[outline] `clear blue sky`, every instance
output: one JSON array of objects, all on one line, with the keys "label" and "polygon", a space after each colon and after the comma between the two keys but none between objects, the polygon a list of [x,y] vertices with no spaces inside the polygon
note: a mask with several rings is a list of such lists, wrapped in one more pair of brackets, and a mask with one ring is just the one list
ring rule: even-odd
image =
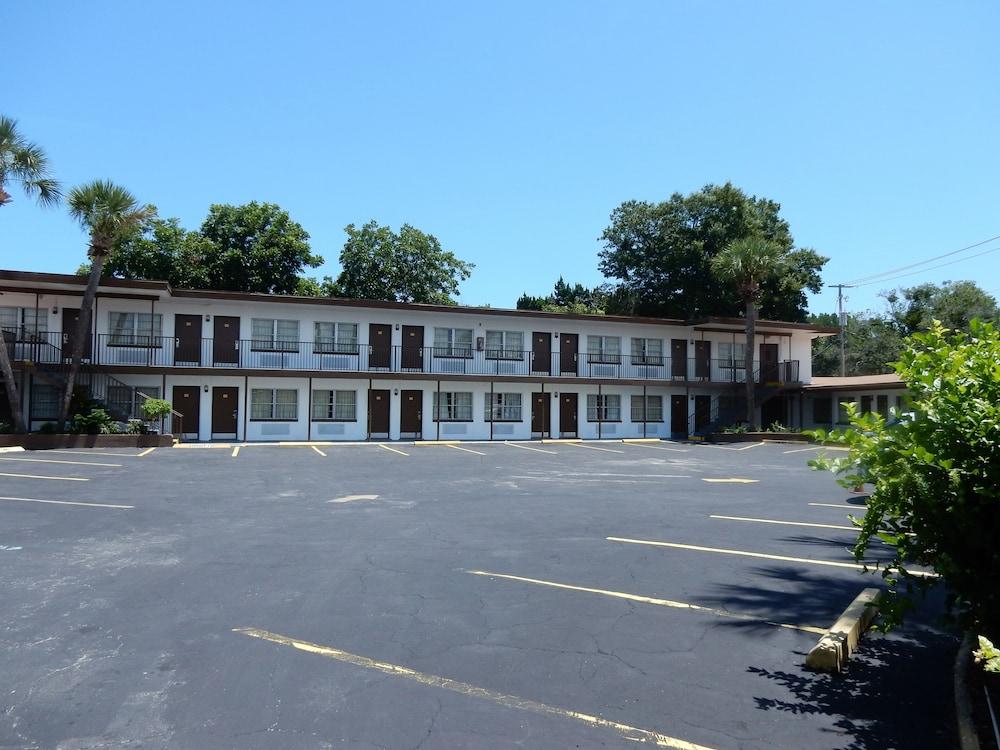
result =
[{"label": "clear blue sky", "polygon": [[[277,202],[305,227],[333,276],[347,223],[412,223],[478,266],[461,293],[463,303],[512,306],[521,292],[546,293],[557,277],[597,284],[598,238],[614,206],[627,199],[659,200],[724,180],[780,202],[798,243],[831,256],[824,278],[830,284],[893,268],[1000,234],[1000,5],[995,2],[569,2],[140,2],[10,1],[0,6],[0,27],[5,28],[0,109],[49,152],[56,174],[66,185],[110,177],[190,228],[197,228],[211,203]],[[85,237],[61,209],[43,210],[15,192],[16,203],[0,209],[0,267],[72,272],[84,257]],[[969,278],[1000,294],[1000,252],[894,283]],[[879,284],[849,292],[851,309],[879,306]],[[810,303],[813,311],[834,310],[835,294],[828,290]]]}]

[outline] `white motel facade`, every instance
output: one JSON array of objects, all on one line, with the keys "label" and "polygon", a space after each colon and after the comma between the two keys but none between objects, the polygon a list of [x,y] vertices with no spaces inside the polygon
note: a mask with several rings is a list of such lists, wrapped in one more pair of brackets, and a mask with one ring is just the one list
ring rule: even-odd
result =
[{"label": "white motel facade", "polygon": [[[119,416],[135,415],[143,398],[151,396],[170,400],[175,413],[164,427],[186,441],[528,440],[534,438],[683,438],[716,430],[743,417],[745,323],[740,318],[712,317],[691,321],[176,289],[165,282],[104,279],[100,285],[89,332],[84,341],[84,381]],[[80,276],[0,270],[0,325],[20,387],[22,411],[33,430],[56,419],[60,387],[74,342],[85,279]],[[761,320],[753,347],[759,424],[778,422],[793,429],[814,424],[810,395],[812,339],[835,331],[806,324]],[[0,419],[10,406],[0,395]]]}]

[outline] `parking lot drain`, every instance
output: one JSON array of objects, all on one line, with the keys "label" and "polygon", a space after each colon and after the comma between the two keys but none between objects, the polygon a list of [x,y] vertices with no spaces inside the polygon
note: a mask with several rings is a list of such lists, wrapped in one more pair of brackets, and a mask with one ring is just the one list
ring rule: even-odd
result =
[{"label": "parking lot drain", "polygon": [[876,588],[865,588],[851,603],[832,627],[820,639],[807,655],[805,663],[808,668],[820,671],[837,672],[842,670],[850,656],[856,648],[862,634],[868,627],[876,615],[880,590]]},{"label": "parking lot drain", "polygon": [[359,667],[406,679],[423,685],[446,690],[462,695],[491,701],[496,704],[545,716],[572,719],[594,727],[613,730],[629,740],[677,750],[713,750],[707,747],[652,731],[609,720],[593,715],[561,708],[480,687],[445,677],[424,673],[399,665],[379,661],[334,648],[292,638],[256,628],[242,627],[234,628],[232,632],[294,648],[301,651],[319,655]]}]

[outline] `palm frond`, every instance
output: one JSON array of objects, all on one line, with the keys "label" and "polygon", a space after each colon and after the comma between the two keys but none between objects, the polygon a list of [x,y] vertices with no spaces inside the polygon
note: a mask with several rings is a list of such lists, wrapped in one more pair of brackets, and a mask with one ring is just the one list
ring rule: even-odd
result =
[{"label": "palm frond", "polygon": [[[59,183],[50,176],[48,159],[41,147],[29,142],[18,132],[16,119],[0,115],[0,188],[10,180],[20,182],[26,194],[30,196],[35,196],[42,205],[51,205],[57,203],[62,196]],[[5,193],[8,201],[10,195]]]},{"label": "palm frond", "polygon": [[99,180],[72,188],[67,199],[70,215],[78,221],[82,227],[90,232],[92,254],[107,253],[116,239],[155,214],[155,209],[151,206],[140,205],[137,199],[126,189],[108,180]]},{"label": "palm frond", "polygon": [[782,249],[776,243],[758,236],[751,236],[735,240],[728,245],[713,258],[711,264],[712,270],[720,280],[732,283],[739,288],[742,297],[752,299],[759,293],[760,282],[764,279],[778,274],[783,267],[784,261]]}]

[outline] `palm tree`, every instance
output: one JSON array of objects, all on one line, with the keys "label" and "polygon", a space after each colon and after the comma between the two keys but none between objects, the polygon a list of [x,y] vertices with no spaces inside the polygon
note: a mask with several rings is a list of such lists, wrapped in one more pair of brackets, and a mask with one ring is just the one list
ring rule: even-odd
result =
[{"label": "palm tree", "polygon": [[62,432],[69,410],[76,378],[80,367],[86,338],[90,336],[90,322],[94,301],[104,265],[116,241],[124,235],[132,231],[153,215],[154,209],[150,206],[141,206],[129,191],[109,181],[95,181],[73,188],[68,197],[70,213],[90,235],[88,254],[91,264],[88,280],[81,306],[66,385],[58,421],[58,430]]},{"label": "palm tree", "polygon": [[18,132],[16,120],[0,114],[0,207],[12,201],[12,196],[5,190],[8,182],[19,182],[27,195],[36,197],[41,205],[54,205],[61,199],[60,184],[49,176],[48,159],[43,150],[35,144],[29,142]]},{"label": "palm tree", "polygon": [[744,357],[747,416],[748,426],[752,428],[755,418],[753,352],[757,307],[761,294],[761,283],[777,275],[784,265],[782,248],[774,242],[758,236],[750,236],[732,241],[712,259],[711,268],[721,282],[733,284],[740,298],[745,304],[745,325],[746,339]]},{"label": "palm tree", "polygon": [[[0,114],[0,207],[13,199],[5,187],[12,182],[19,182],[27,195],[36,197],[42,205],[52,205],[58,202],[61,196],[59,184],[48,175],[48,159],[41,147],[27,141],[18,131],[16,120]],[[7,337],[0,331],[0,372],[3,378],[15,431],[20,433],[25,430],[20,404],[19,390],[15,379],[7,346]]]}]

